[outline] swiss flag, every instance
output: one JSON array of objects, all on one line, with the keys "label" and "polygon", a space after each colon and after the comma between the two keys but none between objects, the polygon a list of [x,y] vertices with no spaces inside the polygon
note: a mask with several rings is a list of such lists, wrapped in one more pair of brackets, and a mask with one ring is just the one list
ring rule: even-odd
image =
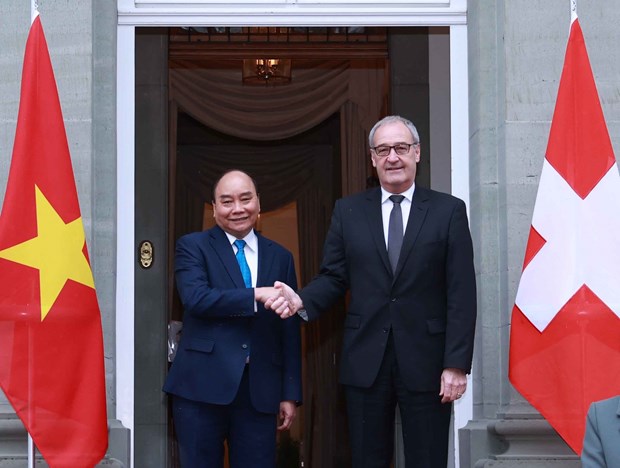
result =
[{"label": "swiss flag", "polygon": [[591,402],[620,394],[620,177],[598,96],[579,21],[574,13],[567,49],[528,241],[522,275],[512,313],[509,374],[512,384],[548,421],[576,453],[581,454],[587,410]]}]

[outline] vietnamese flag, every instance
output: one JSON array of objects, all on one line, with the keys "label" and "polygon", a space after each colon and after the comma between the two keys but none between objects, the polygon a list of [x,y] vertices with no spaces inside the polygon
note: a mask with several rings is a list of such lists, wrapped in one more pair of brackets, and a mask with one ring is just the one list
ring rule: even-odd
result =
[{"label": "vietnamese flag", "polygon": [[87,248],[61,109],[49,54],[39,16],[32,23],[26,46],[22,78],[20,105],[12,159],[0,222],[0,386],[50,467],[92,467],[102,459],[107,448],[107,422],[103,346],[101,320]]},{"label": "vietnamese flag", "polygon": [[547,420],[577,454],[581,454],[587,410],[591,402],[620,394],[620,177],[600,103],[579,22],[574,9],[563,69],[535,206],[522,274],[512,314],[509,373],[512,384]]}]

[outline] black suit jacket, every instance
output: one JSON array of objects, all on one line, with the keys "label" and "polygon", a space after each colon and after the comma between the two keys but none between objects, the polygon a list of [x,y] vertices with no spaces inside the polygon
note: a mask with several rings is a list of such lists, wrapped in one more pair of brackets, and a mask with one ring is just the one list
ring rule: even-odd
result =
[{"label": "black suit jacket", "polygon": [[[284,321],[258,303],[258,311],[254,312],[254,289],[246,288],[232,248],[223,230],[217,226],[207,231],[189,234],[178,239],[175,260],[175,270],[177,286],[184,309],[182,336],[176,356],[165,383],[164,391],[190,400],[223,405],[233,401],[240,383],[249,349],[250,355],[249,378],[251,401],[258,411],[272,413],[279,412],[279,402],[287,400],[301,402],[300,328],[298,320]],[[258,234],[258,269],[257,286],[272,286],[275,280],[297,283],[292,254],[275,242]]]},{"label": "black suit jacket", "polygon": [[441,371],[451,366],[470,372],[476,315],[476,293],[472,243],[464,202],[452,196],[416,186],[397,270],[393,275],[387,255],[382,220],[380,187],[337,200],[325,244],[320,274],[300,292],[310,321],[326,310],[349,289],[351,294],[345,321],[343,345],[340,367],[340,381],[344,384],[368,388],[377,376],[391,328],[398,362],[404,382],[408,389],[418,391],[439,391]]}]

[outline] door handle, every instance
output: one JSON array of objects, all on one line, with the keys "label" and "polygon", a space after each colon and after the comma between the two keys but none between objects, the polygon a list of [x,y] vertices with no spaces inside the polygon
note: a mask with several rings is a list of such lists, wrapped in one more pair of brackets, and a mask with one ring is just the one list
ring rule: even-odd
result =
[{"label": "door handle", "polygon": [[142,268],[147,269],[151,267],[154,260],[154,247],[152,243],[148,240],[143,240],[139,246],[139,254],[140,264]]}]

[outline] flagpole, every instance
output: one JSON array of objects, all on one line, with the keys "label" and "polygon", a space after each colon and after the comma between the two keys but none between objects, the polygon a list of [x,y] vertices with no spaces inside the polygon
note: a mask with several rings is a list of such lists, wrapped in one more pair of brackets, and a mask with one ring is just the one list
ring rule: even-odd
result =
[{"label": "flagpole", "polygon": [[[28,433],[28,462],[27,464],[28,468],[34,468],[35,464],[35,456],[36,448],[32,437],[29,431]],[[38,14],[38,0],[31,0],[31,26]]]},{"label": "flagpole", "polygon": [[29,432],[28,434],[28,468],[34,468],[35,454],[35,446],[32,438]]},{"label": "flagpole", "polygon": [[31,0],[31,24],[39,13],[38,10],[38,0]]},{"label": "flagpole", "polygon": [[[30,432],[28,432],[28,465],[27,463],[28,468],[35,468],[35,462],[36,448]],[[38,10],[38,0],[31,0],[31,26],[34,21],[39,13]]]},{"label": "flagpole", "polygon": [[[35,464],[35,454],[36,448],[32,437],[29,431],[28,433],[28,465],[27,463],[28,468],[34,468]],[[38,14],[38,0],[31,0],[31,26],[35,19]]]}]

